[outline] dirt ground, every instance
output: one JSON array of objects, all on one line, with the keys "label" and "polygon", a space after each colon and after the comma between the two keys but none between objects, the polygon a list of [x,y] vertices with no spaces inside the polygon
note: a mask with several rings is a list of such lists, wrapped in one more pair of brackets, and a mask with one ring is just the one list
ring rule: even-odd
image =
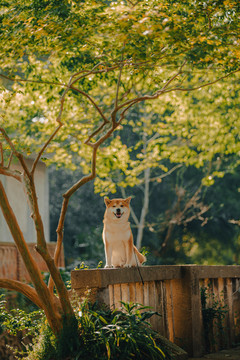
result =
[{"label": "dirt ground", "polygon": [[203,360],[207,359],[212,360],[240,360],[240,346],[237,347],[229,350],[223,350],[217,353],[212,354],[208,354],[201,358],[191,358],[188,360]]}]

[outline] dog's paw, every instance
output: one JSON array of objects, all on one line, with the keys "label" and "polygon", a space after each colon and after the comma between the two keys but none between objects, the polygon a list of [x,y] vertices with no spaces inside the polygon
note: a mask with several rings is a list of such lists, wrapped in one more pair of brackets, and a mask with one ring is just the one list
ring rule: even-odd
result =
[{"label": "dog's paw", "polygon": [[105,265],[104,269],[105,268],[112,268],[112,265]]},{"label": "dog's paw", "polygon": [[130,268],[132,266],[129,264],[124,264],[124,266],[122,267],[126,268]]}]

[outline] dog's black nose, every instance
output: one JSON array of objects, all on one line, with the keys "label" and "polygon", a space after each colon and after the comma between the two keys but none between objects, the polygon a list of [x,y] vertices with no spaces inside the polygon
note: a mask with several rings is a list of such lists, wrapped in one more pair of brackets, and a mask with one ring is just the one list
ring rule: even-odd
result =
[{"label": "dog's black nose", "polygon": [[117,208],[116,211],[118,213],[122,212],[121,211],[120,208]]}]

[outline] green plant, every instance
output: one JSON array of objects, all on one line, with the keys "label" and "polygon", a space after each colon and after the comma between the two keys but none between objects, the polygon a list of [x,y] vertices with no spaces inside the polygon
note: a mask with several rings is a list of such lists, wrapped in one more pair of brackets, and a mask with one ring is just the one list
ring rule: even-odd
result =
[{"label": "green plant", "polygon": [[228,308],[226,304],[222,303],[222,301],[218,299],[211,288],[211,284],[209,284],[208,287],[201,287],[201,295],[202,313],[203,321],[204,333],[206,348],[208,352],[215,350],[215,346],[218,341],[220,347],[224,347],[225,343],[224,336],[224,320],[228,312]]},{"label": "green plant", "polygon": [[[39,310],[31,310],[32,304],[27,310],[20,309],[17,307],[11,310],[8,309],[8,301],[4,299],[3,293],[0,297],[0,334],[2,334],[2,339],[1,346],[3,347],[0,352],[1,356],[7,355],[2,359],[7,359],[9,354],[21,355],[21,357],[27,354],[27,351],[31,346],[32,339],[40,333],[40,329],[42,322],[43,311]],[[17,304],[17,300],[15,298],[15,304]]]},{"label": "green plant", "polygon": [[[20,360],[23,355],[25,360],[86,360],[90,359],[107,360],[118,359],[122,360],[135,359],[164,360],[165,356],[158,342],[158,336],[151,328],[147,321],[151,316],[158,313],[152,311],[147,307],[142,306],[138,304],[126,303],[122,303],[123,307],[122,311],[116,310],[112,310],[105,306],[100,307],[97,303],[91,304],[86,300],[82,303],[78,304],[75,308],[76,317],[78,321],[79,333],[74,332],[74,326],[68,328],[68,337],[63,333],[57,338],[53,333],[47,322],[43,312],[36,312],[28,314],[21,310],[9,311],[6,310],[4,300],[0,304],[1,316],[0,320],[3,319],[4,329],[15,334],[20,330],[30,334],[34,337],[31,343],[24,346],[24,351],[15,351],[16,358]],[[70,338],[76,339],[77,336],[78,341],[73,341],[69,343]]]},{"label": "green plant", "polygon": [[10,310],[7,309],[6,305],[7,301],[3,299],[3,296],[0,296],[0,327],[3,332],[6,328],[11,335],[17,335],[18,332],[23,330],[29,335],[35,335],[39,330],[40,318],[41,320],[43,312],[40,310],[33,311],[28,313],[24,310],[18,308]]},{"label": "green plant", "polygon": [[96,304],[92,305],[85,301],[81,306],[78,313],[81,338],[82,345],[76,359],[86,359],[88,358],[102,360],[109,359],[120,359],[124,360],[131,359],[164,359],[165,355],[157,344],[155,334],[146,321],[157,312],[150,311],[148,307],[144,307],[137,304],[122,302],[123,307],[123,311],[98,308]]},{"label": "green plant", "polygon": [[67,332],[67,336],[62,332],[60,336],[56,337],[47,323],[43,311],[35,311],[28,313],[26,311],[18,309],[8,310],[6,306],[6,302],[3,298],[0,302],[0,329],[15,336],[20,334],[21,337],[29,337],[27,342],[23,344],[22,349],[12,349],[15,355],[16,359],[35,360],[86,360],[90,359],[107,360],[118,359],[122,360],[135,359],[164,360],[165,356],[159,344],[159,337],[151,328],[147,320],[155,314],[160,315],[152,311],[147,307],[136,304],[122,302],[123,310],[112,310],[104,305],[100,306],[96,303],[92,304],[86,300],[80,303],[74,305],[79,332],[75,332],[76,326],[64,326]]}]

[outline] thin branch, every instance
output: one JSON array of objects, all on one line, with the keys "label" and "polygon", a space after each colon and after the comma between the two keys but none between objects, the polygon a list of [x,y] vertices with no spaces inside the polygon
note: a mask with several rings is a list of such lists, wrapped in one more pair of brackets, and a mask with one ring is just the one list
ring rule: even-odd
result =
[{"label": "thin branch", "polygon": [[114,108],[117,109],[118,105],[119,90],[121,81],[122,69],[123,69],[121,66],[119,73],[117,84],[116,95],[115,100],[115,104]]},{"label": "thin branch", "polygon": [[182,164],[178,164],[167,172],[159,176],[154,177],[150,179],[151,182],[161,179],[162,179],[168,176],[172,173],[177,169],[183,166]]},{"label": "thin branch", "polygon": [[14,145],[4,129],[5,128],[0,127],[0,131],[7,142],[12,150],[13,154],[17,157],[20,163],[21,164],[24,171],[28,177],[30,177],[30,173],[26,164],[24,160],[22,155],[17,151]]},{"label": "thin branch", "polygon": [[122,71],[122,67],[121,66],[118,78],[116,93],[114,105],[114,108],[111,114],[112,122],[112,123],[116,124],[116,116],[119,109],[118,106],[119,89],[120,85]]},{"label": "thin branch", "polygon": [[[183,73],[182,69],[186,62],[186,59],[181,66],[179,70],[175,75],[170,78],[161,90],[159,90],[160,95],[170,84],[171,83],[180,75]],[[156,95],[158,92],[157,90]]]},{"label": "thin branch", "polygon": [[[0,74],[0,78],[3,78],[10,81],[15,82],[21,82],[37,84],[56,85],[54,86],[68,87],[68,85],[63,83],[47,81],[39,80],[32,80],[34,79],[27,80],[29,79],[16,78],[14,79],[2,74]],[[88,76],[90,72],[93,74],[104,73],[106,73],[114,70],[118,68],[119,66],[120,65],[116,65],[114,66],[102,69],[97,71],[89,71],[83,76],[82,77]],[[82,70],[85,71],[87,70]],[[81,78],[77,79],[78,80]]]},{"label": "thin branch", "polygon": [[12,177],[20,182],[22,182],[22,177],[20,173],[16,171],[13,171],[3,167],[4,168],[0,167],[0,174],[10,177]]},{"label": "thin branch", "polygon": [[[92,74],[102,73],[103,72],[107,72],[106,69],[106,68],[95,71],[98,67],[104,65],[104,63],[102,62],[96,65],[90,70],[85,70],[79,71],[79,72],[74,74],[71,78],[71,85],[74,85],[75,83],[83,78]],[[115,67],[107,68],[109,72],[110,71],[115,69],[119,66],[113,66]],[[72,79],[79,75],[79,74],[83,74],[81,73],[85,73],[85,74],[78,77],[72,81]]]},{"label": "thin branch", "polygon": [[[192,88],[182,88],[176,87],[168,89],[167,88],[168,85],[178,76],[182,73],[182,70],[180,69],[177,74],[174,75],[167,83],[162,89],[156,91],[154,94],[150,95],[144,95],[127,101],[119,106],[118,107],[117,111],[118,111],[126,106],[127,106],[126,111],[134,105],[134,104],[148,100],[150,100],[157,99],[160,95],[174,91],[192,91],[200,89],[216,83],[240,71],[240,69],[238,69],[219,78],[211,82],[206,83]],[[125,111],[122,112],[123,116],[125,115]],[[182,68],[184,64],[180,67]]]},{"label": "thin branch", "polygon": [[[54,258],[54,262],[56,266],[58,263],[61,252],[61,248],[63,240],[63,231],[66,214],[69,202],[70,197],[83,185],[88,182],[94,179],[96,175],[96,159],[97,151],[98,147],[95,148],[93,148],[92,157],[92,169],[91,174],[88,175],[83,177],[76,183],[65,193],[63,195],[63,200],[60,217],[59,220],[57,230],[56,229],[57,235],[57,244],[55,249]],[[51,293],[53,293],[53,288],[54,286],[52,277],[50,275],[48,286]]]},{"label": "thin branch", "polygon": [[[63,240],[63,235],[64,223],[67,210],[69,201],[69,198],[63,198],[63,201],[60,215],[58,225],[56,232],[57,232],[57,242],[54,254],[54,262],[57,267],[58,265],[61,253],[61,251]],[[50,275],[49,279],[48,286],[50,293],[53,293],[54,286],[54,282],[52,276]]]},{"label": "thin branch", "polygon": [[1,159],[0,166],[4,167],[2,166],[4,166],[4,162],[3,149],[2,143],[0,141],[0,149]]},{"label": "thin branch", "polygon": [[[136,226],[138,227],[139,225],[139,221],[136,215],[136,214],[131,206],[132,205],[128,205],[130,206],[130,212],[132,217],[134,221]],[[124,188],[122,187],[120,187],[120,188],[123,198],[126,198],[126,193]]]},{"label": "thin branch", "polygon": [[7,169],[9,169],[11,164],[14,153],[13,155],[13,150],[10,155],[9,160],[7,167]]},{"label": "thin branch", "polygon": [[100,108],[92,98],[91,96],[90,96],[85,92],[73,86],[70,86],[71,89],[74,90],[79,93],[86,97],[94,106],[103,119],[106,123],[109,123],[109,121],[105,116]]},{"label": "thin branch", "polygon": [[60,121],[58,126],[48,140],[44,145],[40,151],[39,152],[36,158],[33,163],[31,171],[31,174],[34,174],[36,167],[43,153],[48,146],[50,142],[51,142],[58,132],[63,125]]},{"label": "thin branch", "polygon": [[42,309],[44,308],[42,303],[40,299],[39,300],[38,295],[35,289],[27,284],[24,283],[19,281],[10,279],[0,278],[0,288],[2,288],[19,292],[23,294],[40,308]]},{"label": "thin branch", "polygon": [[182,75],[182,67],[184,66],[185,62],[181,65],[181,66],[177,73],[169,79],[165,85],[159,90],[158,90],[152,95],[145,95],[137,97],[133,99],[127,101],[119,106],[118,105],[117,111],[127,106],[127,110],[128,109],[135,104],[142,101],[154,99],[158,98],[161,94],[165,93],[167,88],[173,80],[174,81],[181,73]]},{"label": "thin branch", "polygon": [[204,87],[206,87],[214,84],[236,73],[240,71],[240,68],[236,70],[221,77],[216,79],[216,80],[194,87],[190,88],[180,88],[178,87],[174,88],[170,88],[170,89],[165,91],[165,93],[171,92],[174,91],[183,91],[188,92],[200,89]]},{"label": "thin branch", "polygon": [[85,144],[93,147],[95,145],[91,143],[90,144],[90,140],[99,133],[103,130],[106,124],[105,120],[94,132],[90,134],[88,138],[84,141]]}]

